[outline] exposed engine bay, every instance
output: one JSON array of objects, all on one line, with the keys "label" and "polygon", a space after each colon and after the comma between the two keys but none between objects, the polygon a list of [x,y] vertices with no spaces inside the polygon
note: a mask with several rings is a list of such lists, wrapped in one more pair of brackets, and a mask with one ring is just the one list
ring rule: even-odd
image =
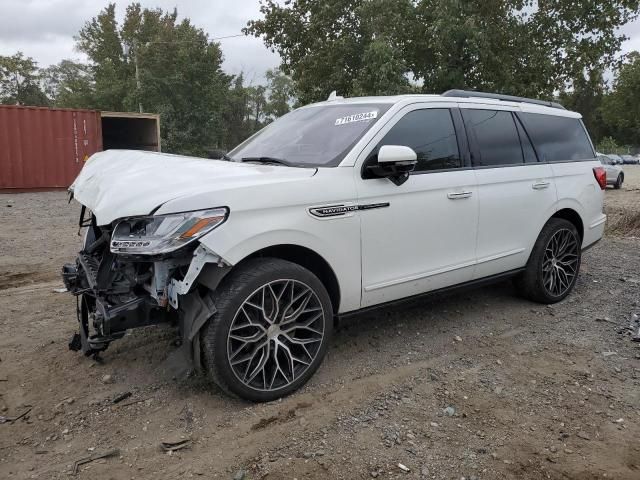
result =
[{"label": "exposed engine bay", "polygon": [[[183,335],[192,342],[197,339],[193,326],[199,315],[200,327],[216,310],[207,289],[190,288],[196,275],[202,271],[205,263],[217,258],[205,258],[196,242],[165,254],[149,255],[114,253],[114,249],[122,248],[122,242],[113,240],[114,227],[120,230],[127,229],[127,235],[135,239],[141,227],[139,222],[122,222],[106,226],[98,226],[94,215],[84,219],[86,210],[83,206],[79,226],[87,228],[82,249],[79,253],[74,264],[63,265],[62,276],[67,290],[77,297],[77,311],[79,330],[69,342],[69,349],[81,352],[88,356],[97,354],[107,348],[111,342],[123,337],[128,329],[168,322],[178,325]],[[144,246],[140,240],[130,240],[131,247]],[[178,308],[178,295],[183,295],[181,301],[183,308]],[[194,308],[193,302],[201,304],[199,308]],[[187,276],[191,280],[185,285],[184,281]],[[191,356],[198,351],[197,344]],[[190,273],[192,262],[194,266]]]}]

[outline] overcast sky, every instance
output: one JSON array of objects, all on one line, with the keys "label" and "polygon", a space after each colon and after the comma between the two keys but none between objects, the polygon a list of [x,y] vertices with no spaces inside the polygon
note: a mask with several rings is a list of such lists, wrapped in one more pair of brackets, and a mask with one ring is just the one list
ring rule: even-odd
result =
[{"label": "overcast sky", "polygon": [[[74,49],[74,37],[86,21],[93,18],[110,0],[0,0],[0,55],[11,55],[18,51],[32,57],[43,67],[67,58],[83,61],[83,56]],[[248,21],[260,17],[258,0],[138,0],[142,5],[148,7],[160,7],[167,11],[177,7],[179,15],[189,17],[195,25],[204,29],[212,38],[238,34]],[[258,38],[244,36],[220,40],[225,58],[223,68],[229,73],[236,74],[243,70],[248,81],[258,82],[262,80],[265,71],[280,64],[278,55],[269,51]],[[631,39],[624,43],[623,51],[640,50],[640,20],[624,27],[622,31]],[[113,0],[117,5],[117,14],[122,18],[125,8],[133,0]]]},{"label": "overcast sky", "polygon": [[[67,58],[83,60],[84,56],[74,49],[75,43],[73,39],[85,22],[95,16],[108,4],[115,2],[118,19],[122,20],[126,7],[134,0],[46,0],[0,0],[0,54],[6,55],[21,51],[32,57],[43,67]],[[180,17],[188,17],[196,26],[204,29],[211,38],[239,34],[248,21],[259,17],[259,0],[137,0],[145,7],[172,10],[176,6]],[[267,49],[259,38],[245,36],[220,40],[225,59],[223,67],[226,72],[235,74],[244,71],[247,81],[260,81],[267,69],[277,67],[279,63],[279,56]]]}]

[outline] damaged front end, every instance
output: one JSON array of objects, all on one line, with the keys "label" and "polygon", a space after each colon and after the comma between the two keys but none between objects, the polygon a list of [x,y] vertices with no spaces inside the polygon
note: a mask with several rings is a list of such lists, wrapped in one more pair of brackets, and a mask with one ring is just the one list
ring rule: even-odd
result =
[{"label": "damaged front end", "polygon": [[196,280],[206,269],[207,264],[213,267],[206,275],[210,285],[227,270],[221,259],[194,241],[225,221],[227,214],[226,208],[159,216],[151,216],[123,219],[106,226],[98,226],[94,215],[85,220],[85,210],[83,206],[79,226],[87,228],[83,246],[74,263],[63,265],[62,276],[67,290],[77,297],[77,314],[80,331],[74,335],[69,344],[70,350],[81,351],[88,356],[97,354],[107,348],[112,341],[123,337],[127,330],[167,322],[178,324],[193,359],[199,364],[199,343],[197,335],[201,327],[215,311],[208,287],[197,284]]}]

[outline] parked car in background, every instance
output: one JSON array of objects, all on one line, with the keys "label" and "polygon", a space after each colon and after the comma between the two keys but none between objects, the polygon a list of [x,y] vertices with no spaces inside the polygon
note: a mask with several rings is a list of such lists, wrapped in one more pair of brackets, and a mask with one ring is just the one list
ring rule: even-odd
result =
[{"label": "parked car in background", "polygon": [[614,161],[611,157],[611,155],[606,155],[598,153],[598,158],[605,169],[606,175],[607,185],[611,185],[616,189],[620,189],[624,181],[624,173],[622,167],[614,163]]},{"label": "parked car in background", "polygon": [[617,154],[607,154],[613,165],[621,165],[624,163],[623,160],[621,156]]},{"label": "parked car in background", "polygon": [[630,155],[622,155],[623,164],[629,164],[633,165],[634,164],[638,164],[638,159],[636,156]]},{"label": "parked car in background", "polygon": [[603,237],[606,218],[602,208],[607,176],[579,115],[555,103],[474,92],[451,91],[441,95],[410,95],[345,99],[332,95],[328,101],[299,108],[277,119],[218,160],[146,152],[109,150],[91,157],[70,189],[81,206],[80,225],[86,228],[83,247],[74,263],[64,266],[63,275],[68,290],[79,297],[79,329],[69,346],[88,355],[100,352],[130,329],[170,321],[180,325],[185,353],[224,390],[252,401],[271,401],[298,390],[314,373],[328,350],[336,318],[420,295],[512,277],[522,296],[545,305],[559,302],[572,291],[579,273],[582,252]]}]

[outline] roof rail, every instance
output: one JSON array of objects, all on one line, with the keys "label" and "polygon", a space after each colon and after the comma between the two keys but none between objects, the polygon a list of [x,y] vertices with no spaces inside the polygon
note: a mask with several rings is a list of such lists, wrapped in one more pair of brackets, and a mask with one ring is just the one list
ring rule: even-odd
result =
[{"label": "roof rail", "polygon": [[340,99],[344,99],[344,97],[342,96],[337,95],[337,91],[335,90],[333,91],[332,91],[326,101],[332,101]]},{"label": "roof rail", "polygon": [[445,92],[440,96],[451,97],[460,97],[465,98],[469,97],[478,98],[487,98],[506,101],[536,104],[559,109],[565,109],[565,107],[556,102],[547,101],[522,97],[482,92],[453,89]]}]

